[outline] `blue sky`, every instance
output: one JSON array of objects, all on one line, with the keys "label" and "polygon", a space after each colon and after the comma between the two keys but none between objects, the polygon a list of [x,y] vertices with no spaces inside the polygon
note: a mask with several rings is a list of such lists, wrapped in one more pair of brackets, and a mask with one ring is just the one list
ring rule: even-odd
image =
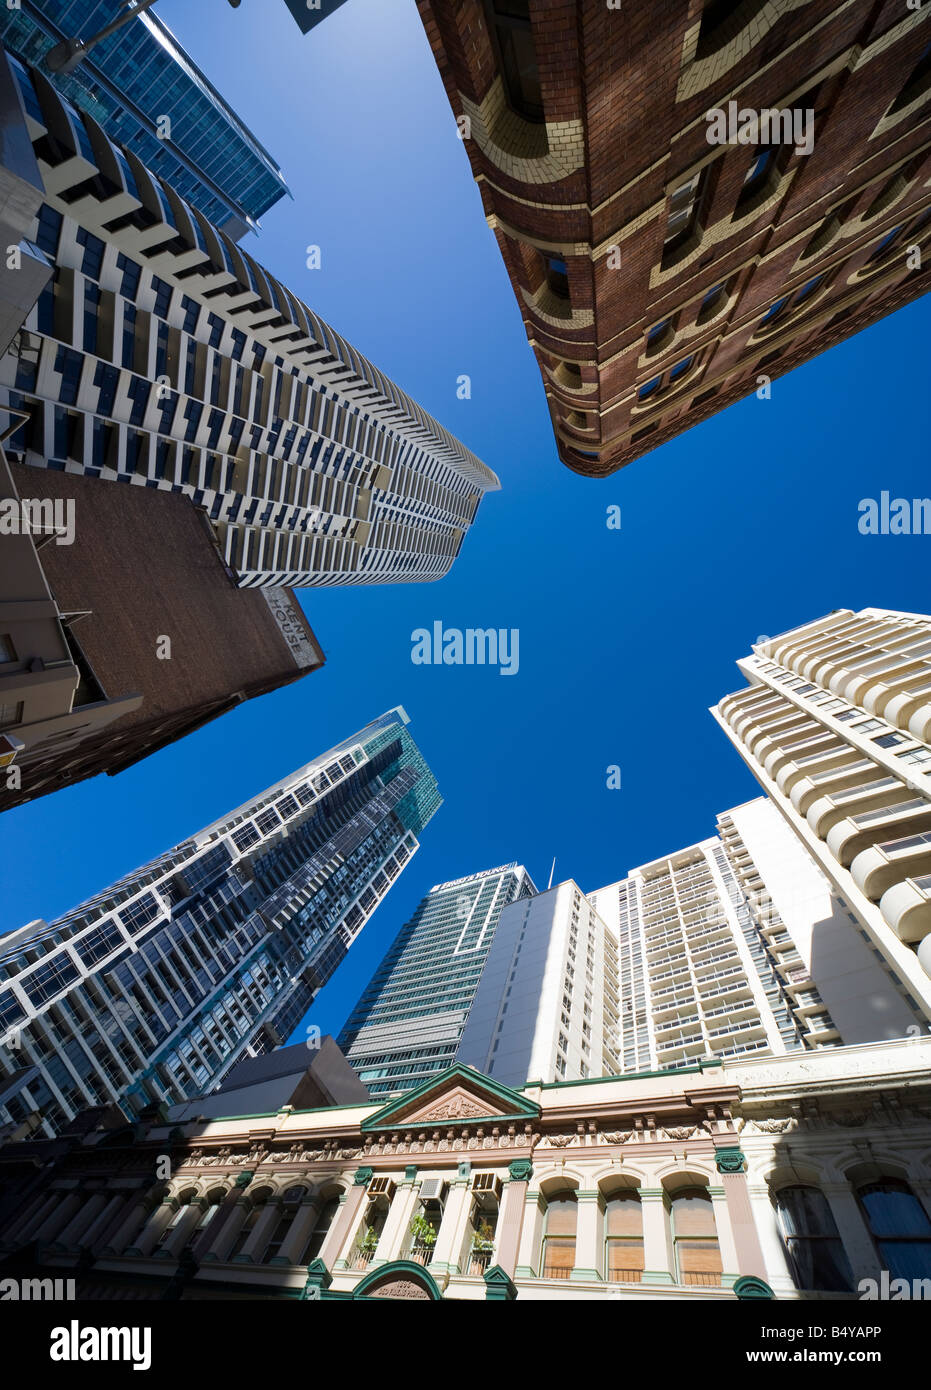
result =
[{"label": "blue sky", "polygon": [[[295,196],[267,214],[253,253],[499,473],[504,488],[486,497],[451,574],[437,584],[301,591],[303,604],[329,659],[322,673],[245,706],[115,778],[97,778],[4,815],[0,827],[6,874],[0,930],[56,915],[219,816],[399,702],[446,798],[423,838],[423,847],[314,1006],[310,1021],[337,1030],[397,930],[433,883],[517,859],[544,885],[555,854],[558,873],[590,889],[619,878],[630,867],[711,834],[716,813],[757,794],[758,788],[706,710],[741,682],[734,663],[760,634],[774,634],[840,606],[928,610],[929,538],[859,535],[858,502],[886,491],[905,497],[928,495],[926,352],[930,305],[922,300],[776,382],[770,401],[745,400],[605,481],[578,479],[557,458],[539,374],[413,1],[352,0],[304,39],[280,0],[245,0],[235,13],[224,0],[161,0],[160,15],[282,166]],[[520,629],[520,670],[511,678],[492,668],[413,666],[410,633],[439,619],[449,626]],[[305,247],[322,247],[322,269],[306,270]],[[606,789],[608,766],[621,766],[621,790]],[[457,377],[471,376],[472,398],[457,400]],[[606,528],[607,508],[621,506],[621,531]]]}]

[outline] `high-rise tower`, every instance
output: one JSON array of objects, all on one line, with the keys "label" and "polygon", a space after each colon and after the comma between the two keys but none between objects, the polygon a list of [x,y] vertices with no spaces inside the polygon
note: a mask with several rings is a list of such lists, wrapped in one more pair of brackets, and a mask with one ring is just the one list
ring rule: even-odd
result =
[{"label": "high-rise tower", "polygon": [[422,900],[410,921],[404,926],[359,999],[337,1041],[372,1095],[411,1089],[452,1064],[500,918],[507,905],[531,896],[536,890],[525,869],[514,863],[435,886]]},{"label": "high-rise tower", "polygon": [[95,118],[71,103],[42,73],[0,53],[0,83],[10,121],[9,148],[33,159],[15,185],[20,270],[7,270],[0,288],[0,341],[13,341],[0,363],[0,401],[7,465],[0,459],[3,544],[0,548],[0,732],[17,743],[17,785],[0,787],[0,806],[11,805],[100,771],[115,771],[236,704],[321,665],[322,654],[289,587],[434,580],[446,573],[458,554],[484,492],[499,485],[492,472],[135,154],[113,142]]},{"label": "high-rise tower", "polygon": [[21,1123],[38,1113],[44,1133],[54,1134],[85,1107],[119,1102],[131,1116],[154,1099],[178,1100],[210,1090],[244,1056],[260,1054],[286,1041],[418,846],[419,835],[440,804],[435,780],[406,728],[407,715],[398,707],[243,805],[52,923],[37,921],[0,939],[0,1123]]},{"label": "high-rise tower", "polygon": [[0,8],[0,41],[24,63],[38,67],[73,105],[92,117],[115,143],[122,145],[159,174],[185,199],[236,241],[289,190],[274,160],[178,42],[154,9],[143,13],[92,48],[73,72],[53,72],[44,61],[48,51],[66,39],[89,39],[125,12],[121,0],[19,0],[18,5]]},{"label": "high-rise tower", "polygon": [[872,951],[909,992],[923,1019],[931,1018],[931,694],[931,616],[873,608],[855,612],[842,609],[776,637],[760,639],[739,665],[748,687],[722,699],[712,713],[789,826],[833,885],[851,918],[851,934],[862,934]]}]

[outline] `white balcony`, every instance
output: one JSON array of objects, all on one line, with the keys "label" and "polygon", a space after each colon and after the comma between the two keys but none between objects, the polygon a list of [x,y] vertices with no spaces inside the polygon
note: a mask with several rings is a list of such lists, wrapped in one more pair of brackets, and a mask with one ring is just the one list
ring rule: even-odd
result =
[{"label": "white balcony", "polygon": [[869,846],[903,836],[931,829],[931,803],[921,797],[903,799],[901,790],[898,802],[878,809],[865,811],[841,820],[827,833],[826,842],[829,850],[843,867],[849,867],[857,856]]},{"label": "white balcony", "polygon": [[909,878],[922,877],[931,873],[931,834],[917,834],[873,846],[861,852],[854,860],[850,869],[854,881],[867,897],[876,903],[895,884]]},{"label": "white balcony", "polygon": [[931,933],[931,874],[893,884],[882,896],[879,906],[885,920],[900,939],[906,942],[916,942],[922,940]]}]

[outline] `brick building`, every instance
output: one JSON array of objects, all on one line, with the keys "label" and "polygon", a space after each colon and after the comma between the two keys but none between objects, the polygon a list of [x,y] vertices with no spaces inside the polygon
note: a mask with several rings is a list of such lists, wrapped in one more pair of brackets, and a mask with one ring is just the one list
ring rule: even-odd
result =
[{"label": "brick building", "polygon": [[418,0],[418,5],[542,373],[561,459],[577,473],[606,476],[757,388],[760,375],[774,378],[920,295],[929,284],[920,256],[931,231],[928,183],[931,172],[931,9],[901,0],[742,0],[667,0],[647,6],[590,0]]}]

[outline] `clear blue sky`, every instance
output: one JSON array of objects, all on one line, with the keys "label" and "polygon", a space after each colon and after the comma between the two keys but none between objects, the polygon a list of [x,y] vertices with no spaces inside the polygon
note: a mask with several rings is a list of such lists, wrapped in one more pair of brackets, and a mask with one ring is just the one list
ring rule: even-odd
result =
[{"label": "clear blue sky", "polygon": [[[623,875],[628,868],[713,833],[715,813],[757,795],[756,785],[706,709],[741,682],[734,664],[759,634],[774,634],[840,606],[928,610],[930,537],[861,537],[857,525],[860,498],[928,495],[927,301],[915,304],[775,383],[771,401],[744,401],[605,481],[579,479],[558,462],[539,374],[413,1],[352,0],[303,39],[281,0],[245,0],[236,12],[223,0],[161,0],[159,13],[282,166],[295,195],[268,213],[253,253],[500,474],[504,490],[487,496],[451,574],[437,584],[299,591],[329,661],[323,671],[234,712],[115,778],[100,777],[6,814],[0,824],[5,877],[0,928],[56,915],[219,816],[399,702],[446,798],[414,859],[313,1008],[311,1021],[336,1031],[395,933],[430,885],[514,859],[545,883],[554,854],[558,873],[591,890]],[[413,666],[410,633],[438,619],[451,626],[520,628],[520,671],[508,678],[489,668]],[[305,269],[306,245],[322,246],[322,270]],[[464,372],[472,378],[472,399],[457,400],[455,380]],[[606,767],[622,767],[622,789],[606,789]],[[605,527],[609,505],[622,507],[621,532]]]}]

